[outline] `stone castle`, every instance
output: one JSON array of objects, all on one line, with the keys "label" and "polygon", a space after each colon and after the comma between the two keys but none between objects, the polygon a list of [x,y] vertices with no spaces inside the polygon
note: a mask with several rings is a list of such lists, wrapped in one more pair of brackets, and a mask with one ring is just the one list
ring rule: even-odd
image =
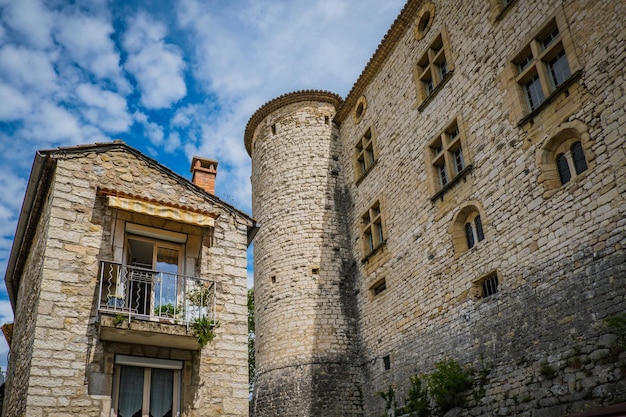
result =
[{"label": "stone castle", "polygon": [[618,322],[626,310],[626,104],[624,67],[626,63],[625,1],[552,0],[409,0],[345,99],[326,91],[297,91],[267,102],[252,116],[245,130],[245,146],[252,159],[253,216],[261,226],[254,243],[256,322],[256,378],[251,408],[254,416],[379,416],[389,412],[379,393],[393,390],[399,408],[409,392],[411,376],[432,372],[441,360],[452,360],[473,370],[473,387],[462,394],[468,397],[460,416],[526,416],[605,415],[601,408],[626,402],[626,329],[608,326],[612,317]]}]

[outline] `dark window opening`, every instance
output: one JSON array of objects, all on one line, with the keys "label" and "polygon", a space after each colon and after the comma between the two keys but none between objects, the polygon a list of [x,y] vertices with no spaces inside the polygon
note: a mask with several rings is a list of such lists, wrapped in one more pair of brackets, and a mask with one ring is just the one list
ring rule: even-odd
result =
[{"label": "dark window opening", "polygon": [[374,294],[374,295],[378,295],[386,290],[386,282],[384,279],[382,280],[373,286],[372,290]]},{"label": "dark window opening", "polygon": [[484,236],[482,224],[480,216],[478,214],[475,219],[475,223],[477,239],[479,242],[483,240],[484,240]]},{"label": "dark window opening", "polygon": [[466,223],[465,226],[466,237],[468,248],[469,249],[473,247],[475,243],[474,238],[474,236],[471,223]]},{"label": "dark window opening", "polygon": [[563,185],[569,182],[571,178],[571,174],[567,160],[565,154],[559,154],[556,159],[557,168],[560,180]]},{"label": "dark window opening", "polygon": [[576,142],[571,146],[571,151],[575,169],[576,175],[580,174],[588,169],[587,165],[586,160],[582,146],[581,142]]},{"label": "dark window opening", "polygon": [[391,366],[390,357],[390,355],[387,355],[383,357],[383,364],[384,370],[390,370]]}]

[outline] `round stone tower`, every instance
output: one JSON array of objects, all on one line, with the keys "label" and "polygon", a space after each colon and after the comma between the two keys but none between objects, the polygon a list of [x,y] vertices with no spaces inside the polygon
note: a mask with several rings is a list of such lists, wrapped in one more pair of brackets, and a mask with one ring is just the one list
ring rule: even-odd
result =
[{"label": "round stone tower", "polygon": [[356,341],[352,262],[350,256],[342,175],[339,159],[340,145],[333,119],[341,99],[337,94],[321,91],[300,91],[281,96],[265,104],[251,118],[246,128],[245,145],[252,158],[252,192],[253,216],[261,225],[254,242],[254,258],[256,321],[256,381],[252,408],[255,417],[284,416],[362,416],[358,369],[355,359]]}]

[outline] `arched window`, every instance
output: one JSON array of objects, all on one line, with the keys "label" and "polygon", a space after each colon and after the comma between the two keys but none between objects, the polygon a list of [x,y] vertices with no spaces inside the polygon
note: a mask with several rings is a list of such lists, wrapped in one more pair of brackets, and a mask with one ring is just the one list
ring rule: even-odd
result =
[{"label": "arched window", "polygon": [[581,142],[579,141],[573,144],[571,148],[571,152],[576,174],[580,174],[586,170],[587,170],[587,164]]},{"label": "arched window", "polygon": [[484,240],[484,235],[482,227],[482,223],[479,215],[475,215],[473,222],[467,222],[465,225],[465,230],[467,242],[468,249],[472,248],[475,244],[483,240]]},{"label": "arched window", "polygon": [[485,239],[485,235],[482,220],[484,213],[481,205],[476,201],[471,201],[463,205],[454,217],[449,230],[451,234],[456,257],[477,245]]},{"label": "arched window", "polygon": [[575,181],[584,181],[584,173],[595,167],[595,156],[591,147],[592,143],[588,131],[588,127],[581,121],[575,120],[561,124],[556,133],[547,139],[537,150],[536,159],[540,174],[537,181],[544,186],[544,198],[548,198],[556,193],[565,185]]},{"label": "arched window", "polygon": [[556,161],[557,168],[561,184],[565,184],[569,182],[571,178],[571,174],[568,162],[565,154],[562,153],[557,156]]}]

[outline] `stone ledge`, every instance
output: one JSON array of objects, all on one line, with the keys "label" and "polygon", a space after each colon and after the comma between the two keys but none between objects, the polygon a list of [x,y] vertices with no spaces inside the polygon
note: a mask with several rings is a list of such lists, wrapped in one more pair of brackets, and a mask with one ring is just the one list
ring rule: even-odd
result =
[{"label": "stone ledge", "polygon": [[101,314],[99,318],[99,338],[103,341],[138,344],[182,349],[189,350],[200,350],[201,348],[191,330],[184,325],[180,324],[165,322],[147,321],[134,319],[129,322],[127,317],[120,323],[116,327],[115,322],[116,316]]}]

